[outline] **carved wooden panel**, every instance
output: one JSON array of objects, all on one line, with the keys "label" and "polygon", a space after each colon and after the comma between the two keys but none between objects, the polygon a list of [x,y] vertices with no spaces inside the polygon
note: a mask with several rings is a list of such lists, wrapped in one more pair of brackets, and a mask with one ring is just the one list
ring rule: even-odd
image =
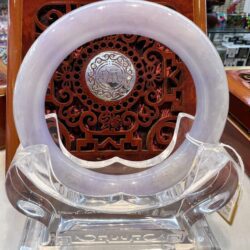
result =
[{"label": "carved wooden panel", "polygon": [[[81,46],[64,60],[55,73],[49,87],[46,99],[46,114],[54,111],[58,113],[63,141],[69,151],[80,158],[91,160],[106,159],[115,155],[132,160],[142,160],[159,154],[168,144],[171,138],[175,124],[177,114],[182,111],[194,114],[195,110],[195,92],[191,77],[182,61],[166,47],[157,42],[145,37],[120,35],[101,38]],[[9,73],[10,85],[8,102],[11,103],[13,85],[18,66],[29,48],[36,38],[52,23],[64,14],[85,4],[96,1],[84,0],[67,1],[63,0],[19,0],[11,5],[10,12],[12,20],[10,27],[11,45],[9,49],[10,56],[9,61],[10,68]],[[113,102],[104,102],[95,97],[88,89],[84,76],[84,72],[88,64],[98,53],[112,50],[118,51],[131,60],[136,70],[136,79],[134,87],[127,97]],[[205,0],[160,0],[154,1],[174,9],[191,19],[204,30],[206,26],[205,21]],[[17,146],[16,134],[13,128],[13,116],[8,116],[8,127],[13,131],[8,131],[7,146],[7,165],[10,161]]]},{"label": "carved wooden panel", "polygon": [[[144,37],[129,35],[116,35],[101,38],[83,45],[68,56],[57,69],[50,83],[46,99],[46,113],[57,113],[60,127],[60,131],[64,146],[74,155],[85,160],[101,160],[116,156],[132,160],[141,160],[150,158],[158,154],[167,147],[171,140],[175,126],[176,119],[179,112],[188,112],[194,114],[195,106],[194,89],[191,76],[182,61],[171,51],[157,41]],[[118,101],[105,101],[92,94],[86,82],[85,75],[86,69],[92,58],[106,51],[116,51],[122,54],[132,62],[136,71],[135,85],[128,95]],[[51,24],[66,13],[82,5],[82,3],[52,4],[48,3],[38,9],[34,18],[33,30],[31,34],[34,39]],[[188,8],[182,8],[183,4],[179,3],[173,6],[173,2],[169,1],[169,6],[188,11]]]},{"label": "carved wooden panel", "polygon": [[[37,1],[29,0],[22,0],[23,8],[22,23],[23,27],[22,38],[22,46],[23,56],[25,54],[39,34],[60,17],[69,12],[79,7],[89,3],[98,2],[94,0],[73,0],[69,1],[65,0],[35,0]],[[205,7],[206,1],[204,0],[160,0],[156,1],[150,1],[155,2],[171,8],[179,12],[188,18],[193,21],[198,25],[205,31],[206,27]]]},{"label": "carved wooden panel", "polygon": [[[58,67],[50,84],[46,100],[46,113],[54,112],[58,114],[60,129],[64,144],[69,151],[80,158],[89,159],[105,159],[117,155],[130,159],[144,159],[149,158],[161,152],[171,141],[178,112],[189,112],[194,113],[194,95],[191,77],[182,61],[168,49],[157,42],[147,38],[138,36],[117,35],[107,37],[93,41],[79,48],[66,58],[64,62]],[[93,95],[86,83],[85,74],[86,68],[92,58],[101,52],[114,50],[119,51],[132,61],[137,72],[135,85],[131,92],[125,97],[116,101],[105,101]]]}]

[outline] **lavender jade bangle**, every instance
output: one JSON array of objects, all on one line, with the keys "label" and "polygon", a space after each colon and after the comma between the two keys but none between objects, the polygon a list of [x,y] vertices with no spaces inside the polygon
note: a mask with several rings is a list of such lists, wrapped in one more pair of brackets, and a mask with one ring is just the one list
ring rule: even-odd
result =
[{"label": "lavender jade bangle", "polygon": [[131,0],[117,0],[113,1],[102,1],[82,7],[62,17],[43,32],[30,49],[22,63],[16,82],[14,96],[14,114],[16,126],[21,143],[25,147],[37,144],[45,144],[49,146],[54,173],[60,182],[74,190],[90,196],[106,196],[119,193],[125,193],[133,195],[146,195],[155,194],[172,186],[186,176],[191,166],[197,147],[186,140],[176,152],[156,166],[142,172],[134,174],[117,176],[101,174],[87,169],[66,157],[55,144],[50,135],[44,118],[45,98],[48,83],[58,66],[68,54],[81,45],[103,36],[117,34],[133,34],[149,37],[162,43],[178,54],[188,67],[194,79],[197,95],[197,111],[195,120],[189,135],[200,141],[211,143],[218,143],[223,130],[228,112],[228,89],[223,65],[215,49],[203,32],[189,20],[171,9],[151,2]]}]

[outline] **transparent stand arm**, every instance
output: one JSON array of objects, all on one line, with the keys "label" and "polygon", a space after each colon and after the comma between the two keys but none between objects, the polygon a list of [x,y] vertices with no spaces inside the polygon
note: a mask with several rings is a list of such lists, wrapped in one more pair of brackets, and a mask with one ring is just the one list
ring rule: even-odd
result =
[{"label": "transparent stand arm", "polygon": [[[89,196],[84,193],[80,193],[70,189],[58,180],[53,171],[53,167],[51,163],[49,151],[46,145],[36,145],[25,148],[19,148],[8,172],[6,182],[6,189],[10,200],[17,209],[28,216],[35,218],[48,225],[52,215],[74,211],[82,210],[94,213],[123,214],[130,214],[139,213],[168,206],[177,202],[186,201],[190,204],[189,209],[186,209],[183,202],[181,210],[186,214],[190,214],[194,207],[199,207],[194,210],[204,213],[212,212],[224,205],[230,198],[233,194],[238,184],[238,176],[236,164],[229,155],[222,145],[201,144],[197,146],[197,152],[189,169],[188,175],[176,184],[169,188],[153,195],[149,195],[137,196],[124,193],[117,193],[104,196]],[[188,131],[179,129],[174,133],[182,132],[174,138],[174,147],[172,144],[172,151],[182,141]],[[191,119],[188,115],[180,117],[187,119]],[[223,190],[225,186],[228,190]],[[230,182],[229,186],[225,185]]]},{"label": "transparent stand arm", "polygon": [[[153,232],[157,234],[159,230],[163,230],[176,239],[175,244],[184,243],[189,238],[195,238],[202,233],[206,236],[202,242],[197,241],[189,242],[190,247],[195,242],[205,246],[214,240],[207,235],[208,227],[204,219],[204,215],[218,210],[226,204],[234,194],[239,182],[240,175],[237,164],[229,155],[222,145],[216,145],[197,143],[197,151],[189,170],[188,174],[179,182],[170,188],[153,195],[136,196],[123,193],[110,194],[109,196],[90,196],[70,189],[58,180],[54,173],[50,158],[50,153],[46,145],[36,145],[25,148],[19,147],[7,174],[6,181],[6,191],[9,199],[13,206],[23,214],[44,224],[46,228],[32,221],[27,221],[27,233],[29,237],[25,236],[24,239],[29,239],[29,243],[23,244],[32,246],[38,244],[34,241],[34,230],[37,230],[35,235],[39,235],[42,245],[60,246],[68,237],[73,237],[78,244],[91,244],[87,241],[81,243],[76,240],[84,238],[87,232],[91,232],[98,228],[112,229],[115,233],[119,227],[131,230],[139,229]],[[192,123],[192,118],[181,113],[180,125],[175,135],[169,155],[176,149],[186,136]]]}]

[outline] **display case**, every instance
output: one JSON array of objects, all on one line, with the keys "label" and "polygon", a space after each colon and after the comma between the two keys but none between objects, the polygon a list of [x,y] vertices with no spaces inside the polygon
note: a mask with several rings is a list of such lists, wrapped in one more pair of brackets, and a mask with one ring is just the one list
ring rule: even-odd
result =
[{"label": "display case", "polygon": [[250,66],[250,32],[248,29],[238,28],[214,28],[208,30],[208,34],[210,39],[213,43],[221,57],[225,67],[226,66]]}]

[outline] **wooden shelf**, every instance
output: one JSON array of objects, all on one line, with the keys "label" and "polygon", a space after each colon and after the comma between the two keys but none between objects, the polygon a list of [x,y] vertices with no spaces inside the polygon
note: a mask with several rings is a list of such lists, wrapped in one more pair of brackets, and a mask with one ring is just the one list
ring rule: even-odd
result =
[{"label": "wooden shelf", "polygon": [[228,80],[230,95],[230,103],[229,112],[232,117],[243,127],[246,132],[246,133],[250,133],[250,69],[249,67],[245,68],[243,67],[241,68],[237,68],[233,70],[229,69],[226,70]]},{"label": "wooden shelf", "polygon": [[7,85],[6,87],[6,85],[4,86],[0,86],[0,97],[3,96],[7,95],[6,94]]}]

